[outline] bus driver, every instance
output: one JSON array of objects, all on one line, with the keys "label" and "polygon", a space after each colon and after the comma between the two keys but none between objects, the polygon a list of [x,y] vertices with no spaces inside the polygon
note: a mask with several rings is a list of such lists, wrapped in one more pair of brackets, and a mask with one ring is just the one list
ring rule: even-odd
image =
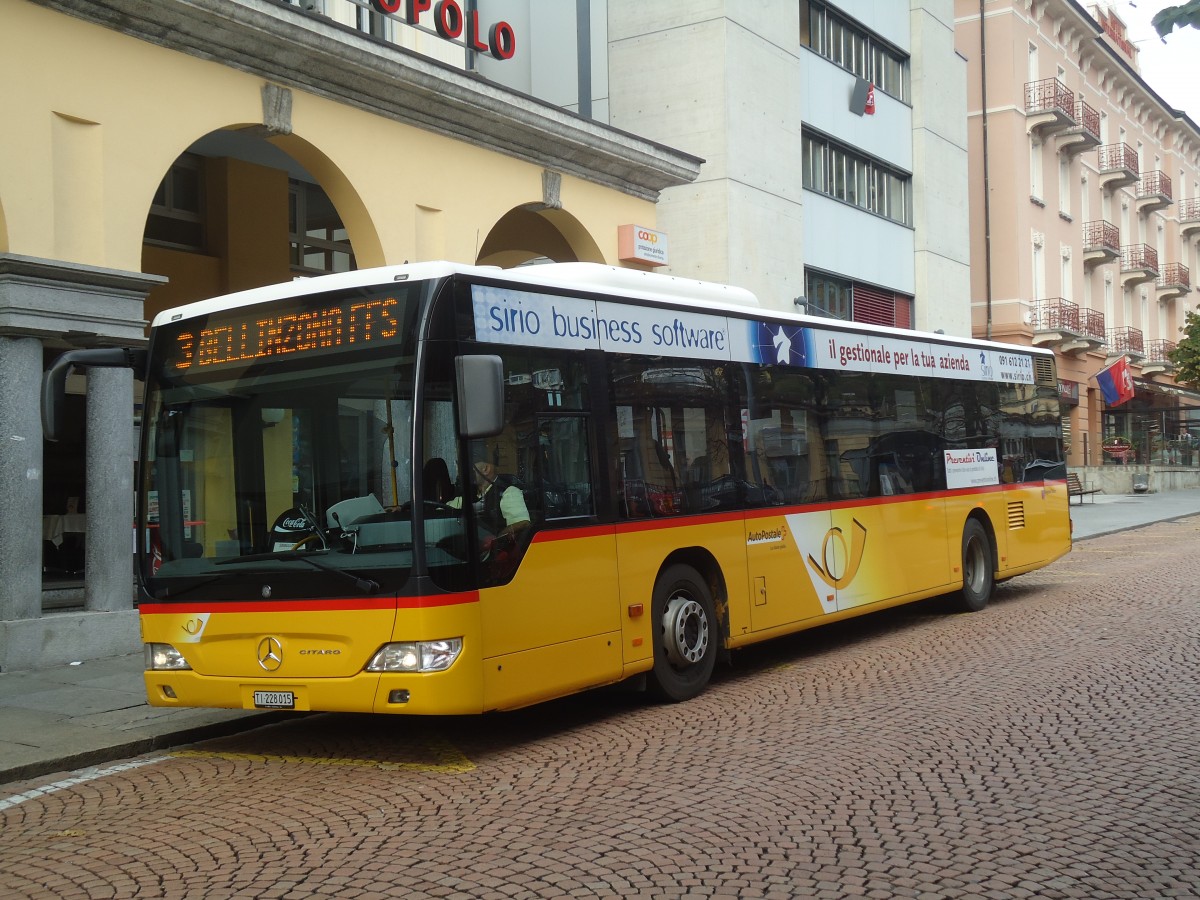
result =
[{"label": "bus driver", "polygon": [[[475,493],[475,508],[480,524],[493,533],[502,536],[512,536],[530,526],[530,515],[521,489],[512,475],[496,475],[495,465],[489,460],[486,446],[478,445],[471,448],[471,461],[476,477],[474,481]],[[458,496],[449,501],[447,505],[457,509],[462,506],[462,497]]]}]

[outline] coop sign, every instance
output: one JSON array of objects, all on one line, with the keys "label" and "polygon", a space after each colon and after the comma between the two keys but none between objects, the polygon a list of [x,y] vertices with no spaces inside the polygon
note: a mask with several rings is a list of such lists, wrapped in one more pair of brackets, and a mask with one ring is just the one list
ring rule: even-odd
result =
[{"label": "coop sign", "polygon": [[467,48],[476,52],[490,55],[499,60],[507,60],[513,57],[516,47],[515,31],[507,21],[499,21],[489,27],[480,24],[478,10],[472,9],[466,13],[458,0],[370,0],[370,6],[376,12],[400,19],[410,26],[429,31],[428,19],[432,16],[434,32],[442,38],[451,41],[463,40]]},{"label": "coop sign", "polygon": [[630,261],[649,266],[662,266],[668,264],[668,239],[666,233],[633,224],[618,226],[618,258],[624,261]]}]

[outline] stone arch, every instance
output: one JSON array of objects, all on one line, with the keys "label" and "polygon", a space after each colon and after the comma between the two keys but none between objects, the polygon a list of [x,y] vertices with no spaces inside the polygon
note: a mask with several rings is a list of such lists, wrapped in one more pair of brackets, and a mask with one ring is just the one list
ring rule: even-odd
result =
[{"label": "stone arch", "polygon": [[318,184],[335,210],[360,268],[384,263],[381,240],[361,196],[338,166],[311,142],[295,134],[270,135],[260,126],[234,126],[209,131],[193,141],[150,178],[154,183],[145,202],[143,222],[148,224],[153,194],[163,178],[186,153],[199,157],[205,176],[206,224],[209,229],[203,253],[187,253],[143,239],[142,271],[169,277],[168,283],[152,291],[146,302],[146,319],[165,308],[198,299],[291,279],[292,275],[288,226],[291,179]]},{"label": "stone arch", "polygon": [[497,220],[480,247],[476,262],[481,265],[494,265],[509,268],[538,259],[546,259],[556,262],[606,262],[596,241],[576,217],[563,209],[549,208],[537,203],[512,209]]},{"label": "stone arch", "polygon": [[273,137],[270,142],[296,160],[317,182],[331,199],[346,228],[360,268],[385,265],[385,257],[379,232],[360,194],[343,172],[330,158],[309,141],[295,134]]}]

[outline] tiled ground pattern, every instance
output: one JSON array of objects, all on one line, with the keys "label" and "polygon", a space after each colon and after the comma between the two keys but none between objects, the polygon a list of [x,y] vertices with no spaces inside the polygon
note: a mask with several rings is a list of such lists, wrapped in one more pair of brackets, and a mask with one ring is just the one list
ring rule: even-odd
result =
[{"label": "tiled ground pattern", "polygon": [[[0,812],[0,895],[7,897],[348,897],[798,897],[1164,898],[1200,897],[1200,521],[1193,518],[1084,542],[1056,565],[1003,586],[988,611],[951,616],[929,603],[811,632],[741,653],[701,698],[678,706],[648,706],[639,695],[594,693],[508,715],[446,721],[314,716],[190,748],[190,752],[27,799]],[[61,775],[0,788],[0,800],[64,779]]]}]

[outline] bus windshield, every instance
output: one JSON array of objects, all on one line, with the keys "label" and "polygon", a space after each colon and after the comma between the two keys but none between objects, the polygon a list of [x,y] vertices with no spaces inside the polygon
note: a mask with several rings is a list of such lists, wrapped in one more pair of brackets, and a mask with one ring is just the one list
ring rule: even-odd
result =
[{"label": "bus windshield", "polygon": [[[414,565],[412,534],[412,438],[418,315],[431,283],[414,283],[383,293],[346,292],[219,311],[160,326],[155,333],[146,395],[139,517],[141,575],[150,597],[164,599],[195,591],[200,600],[209,581],[217,584],[223,599],[245,595],[268,600],[268,576],[276,594],[297,597],[398,591]],[[434,429],[453,434],[452,393],[447,386],[432,386],[424,414]],[[443,565],[460,562],[444,553]]]}]

